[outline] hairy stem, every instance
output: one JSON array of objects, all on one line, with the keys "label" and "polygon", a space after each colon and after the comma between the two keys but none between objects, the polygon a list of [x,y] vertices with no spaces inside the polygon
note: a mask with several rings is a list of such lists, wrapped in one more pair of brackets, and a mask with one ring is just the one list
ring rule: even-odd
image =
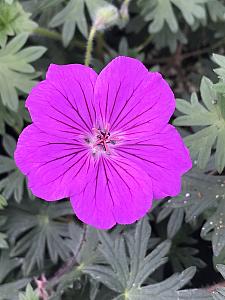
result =
[{"label": "hairy stem", "polygon": [[211,286],[207,287],[207,291],[211,293],[213,293],[216,289],[220,288],[224,288],[225,286],[225,281],[223,281],[221,282]]},{"label": "hairy stem", "polygon": [[96,33],[96,27],[93,25],[90,31],[88,39],[86,51],[85,58],[85,65],[88,66],[90,65],[91,56],[93,48],[93,43]]},{"label": "hairy stem", "polygon": [[[213,53],[213,51],[224,45],[225,41],[224,37],[223,39],[220,40],[209,46],[204,48],[198,49],[197,50],[181,54],[180,57],[181,61],[185,60],[189,58],[200,56],[204,54]],[[149,61],[149,63],[154,64],[163,64],[174,63],[174,56],[169,56],[171,57],[154,58]]]},{"label": "hairy stem", "polygon": [[84,224],[83,234],[78,248],[76,253],[75,253],[73,257],[72,257],[56,272],[53,277],[48,280],[48,282],[47,286],[51,288],[52,288],[56,285],[57,285],[61,278],[70,271],[77,264],[77,258],[86,240],[87,230],[87,226],[88,225]]}]

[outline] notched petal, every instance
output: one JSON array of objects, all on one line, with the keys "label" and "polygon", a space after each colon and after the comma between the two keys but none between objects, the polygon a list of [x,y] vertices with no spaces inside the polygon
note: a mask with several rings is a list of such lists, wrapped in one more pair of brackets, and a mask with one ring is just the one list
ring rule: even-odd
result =
[{"label": "notched petal", "polygon": [[152,199],[152,187],[150,177],[136,165],[125,159],[114,156],[109,159],[104,157],[99,160],[95,167],[95,173],[92,174],[87,181],[88,183],[83,191],[79,194],[75,194],[71,199],[71,203],[75,213],[79,219],[88,224],[100,229],[108,229],[112,227],[117,223],[122,224],[129,224],[134,222],[144,216],[151,207]]},{"label": "notched petal", "polygon": [[113,60],[98,76],[95,87],[95,101],[98,119],[104,124],[110,124],[111,131],[121,131],[133,138],[137,136],[148,135],[153,133],[164,127],[168,122],[175,109],[175,101],[173,93],[168,84],[159,73],[148,72],[144,65],[138,60],[126,57],[120,57]]}]

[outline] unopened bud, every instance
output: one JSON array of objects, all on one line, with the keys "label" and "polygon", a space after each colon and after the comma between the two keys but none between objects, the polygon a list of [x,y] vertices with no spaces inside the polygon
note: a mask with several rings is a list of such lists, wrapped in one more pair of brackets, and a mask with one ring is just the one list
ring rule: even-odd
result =
[{"label": "unopened bud", "polygon": [[122,4],[119,12],[120,14],[120,21],[118,25],[120,29],[123,29],[127,24],[129,20],[129,8],[130,0],[124,0]]},{"label": "unopened bud", "polygon": [[96,16],[93,24],[97,31],[100,30],[104,30],[116,24],[119,18],[119,13],[117,8],[113,5],[108,5],[98,9],[96,12]]},{"label": "unopened bud", "polygon": [[121,18],[124,22],[127,22],[129,19],[129,14],[128,9],[130,1],[129,0],[125,0],[121,6],[120,10],[120,14]]}]

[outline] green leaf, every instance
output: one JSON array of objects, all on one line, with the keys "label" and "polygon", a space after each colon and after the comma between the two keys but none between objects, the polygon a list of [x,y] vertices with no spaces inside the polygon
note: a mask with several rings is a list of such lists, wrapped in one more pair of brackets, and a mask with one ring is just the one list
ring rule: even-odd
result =
[{"label": "green leaf", "polygon": [[214,86],[214,90],[219,93],[224,94],[225,94],[225,83],[220,81],[221,82],[216,83]]},{"label": "green leaf", "polygon": [[[8,248],[8,244],[6,240],[7,236],[6,234],[0,232],[0,249],[4,249]],[[5,198],[0,194],[0,210],[2,210],[7,206],[7,202]],[[3,225],[5,223],[6,219],[5,217],[1,216],[0,217],[0,225]],[[0,277],[0,281],[1,283],[1,279]],[[0,275],[1,277],[1,272]]]},{"label": "green leaf", "polygon": [[215,161],[216,168],[220,174],[223,170],[225,165],[225,130],[222,130],[222,129],[218,131],[217,138],[216,148]]},{"label": "green leaf", "polygon": [[55,6],[63,2],[63,0],[40,0],[38,1],[39,9],[40,9],[44,11],[45,10],[53,6]]},{"label": "green leaf", "polygon": [[74,35],[77,27],[81,33],[86,38],[88,34],[88,27],[86,18],[85,13],[85,4],[89,13],[93,21],[97,10],[108,3],[104,0],[70,0],[64,8],[58,13],[54,16],[50,23],[50,26],[53,27],[63,26],[62,31],[62,36],[64,47],[68,46]]},{"label": "green leaf", "polygon": [[196,220],[196,218],[209,209],[217,207],[220,200],[224,198],[225,194],[224,193],[224,177],[213,176],[202,174],[196,170],[194,173],[190,174],[188,181],[189,188],[188,188],[190,195],[187,201],[191,203],[185,208],[186,216],[186,221],[189,222]]},{"label": "green leaf", "polygon": [[61,293],[66,287],[70,287],[74,282],[74,281],[82,276],[82,274],[90,274],[88,275],[94,274],[96,264],[103,260],[102,259],[99,252],[97,248],[99,243],[97,231],[93,228],[84,224],[82,227],[77,224],[72,222],[69,226],[69,235],[70,239],[66,239],[65,242],[70,249],[73,254],[72,260],[76,259],[75,263],[76,267],[71,266],[71,270],[62,276],[59,280],[59,284],[58,284],[56,293],[60,298]]},{"label": "green leaf", "polygon": [[213,22],[224,21],[225,19],[224,15],[225,13],[225,6],[221,1],[217,0],[209,0],[207,3],[208,12]]},{"label": "green leaf", "polygon": [[177,109],[185,115],[179,116],[175,119],[174,124],[178,126],[208,126],[203,129],[201,129],[185,138],[185,141],[191,152],[193,158],[197,160],[198,167],[204,169],[208,163],[213,149],[216,148],[215,161],[215,166],[218,172],[221,173],[225,166],[224,146],[225,142],[224,140],[225,132],[225,118],[223,114],[221,101],[225,100],[218,101],[218,96],[214,89],[213,83],[207,78],[203,77],[201,82],[200,91],[203,103],[203,104],[199,102],[197,95],[193,93],[190,102],[181,99],[177,99]]},{"label": "green leaf", "polygon": [[24,32],[30,33],[31,32],[37,27],[37,24],[31,20],[30,19],[31,14],[24,11],[23,7],[22,7],[18,1],[16,1],[11,5],[13,1],[14,0],[10,0],[4,1],[0,0],[0,9],[1,13],[0,20],[0,47],[4,47],[7,41],[7,36],[11,36]]},{"label": "green leaf", "polygon": [[98,281],[102,283],[106,286],[112,290],[116,292],[123,292],[123,285],[119,282],[117,277],[115,273],[110,267],[105,266],[101,266],[95,265],[97,266],[90,266],[85,268],[84,273],[88,274]]},{"label": "green leaf", "polygon": [[130,271],[129,285],[131,285],[134,283],[138,273],[140,269],[140,265],[144,259],[146,254],[148,245],[149,239],[151,235],[151,228],[147,220],[147,218],[144,218],[140,223],[139,221],[136,227],[134,239],[129,235],[128,236],[128,244],[129,250],[132,256],[132,259],[130,263],[131,273]]},{"label": "green leaf", "polygon": [[222,250],[225,246],[225,205],[224,201],[221,201],[216,211],[207,221],[203,226],[201,231],[201,235],[203,238],[207,238],[210,234],[210,239],[212,239],[212,244],[213,252],[215,256],[218,256]]},{"label": "green leaf", "polygon": [[201,20],[206,18],[206,13],[204,4],[209,0],[191,0],[187,1],[179,0],[157,0],[151,1],[139,0],[138,3],[142,10],[142,14],[147,22],[151,21],[149,27],[149,32],[153,33],[157,33],[163,29],[164,25],[168,25],[168,26],[173,33],[178,32],[179,28],[178,20],[176,16],[175,7],[181,11],[182,15],[185,20],[190,26],[194,25],[195,20]]},{"label": "green leaf", "polygon": [[16,258],[10,258],[9,255],[9,251],[5,250],[3,251],[1,251],[0,260],[0,284],[4,282],[7,276],[13,272],[11,271],[13,271],[21,266],[22,262],[22,259]]},{"label": "green leaf", "polygon": [[10,135],[7,134],[3,136],[3,142],[2,140],[3,146],[4,148],[7,153],[10,157],[13,157],[14,156],[14,152],[16,148],[16,143],[15,139],[10,136]]},{"label": "green leaf", "polygon": [[28,284],[26,288],[26,289],[25,293],[20,293],[19,296],[19,300],[39,300],[38,294],[35,292],[30,284]]},{"label": "green leaf", "polygon": [[4,0],[6,3],[11,5],[12,4],[14,0]]},{"label": "green leaf", "polygon": [[[5,225],[6,231],[11,242],[11,243],[15,244],[11,254],[14,256],[24,256],[23,270],[27,275],[37,264],[38,268],[44,267],[44,260],[48,255],[52,262],[56,264],[59,258],[66,260],[70,254],[70,250],[64,241],[69,237],[68,230],[68,225],[63,218],[64,216],[72,213],[72,211],[69,203],[65,202],[48,204],[40,200],[36,199],[32,200],[23,201],[20,205],[12,203],[7,208],[4,213],[8,219]],[[61,217],[61,221],[57,220]]]},{"label": "green leaf", "polygon": [[153,36],[153,41],[155,45],[156,49],[160,50],[161,49],[165,47],[169,47],[171,53],[175,53],[178,43],[185,44],[188,42],[186,37],[182,31],[180,30],[176,31],[178,32],[173,33],[170,28],[166,23],[161,30],[156,34]]},{"label": "green leaf", "polygon": [[7,202],[5,198],[1,195],[0,196],[0,210],[5,209],[3,208],[7,206]]},{"label": "green leaf", "polygon": [[[169,251],[171,245],[170,241],[164,241],[155,248],[151,253],[146,256],[140,265],[139,270],[136,277],[134,281],[130,287],[137,286],[141,286],[152,273],[158,268],[162,265],[166,263],[168,259],[165,256]],[[131,268],[131,272],[132,274],[132,270]]]},{"label": "green leaf", "polygon": [[0,285],[0,300],[10,300],[15,299],[18,295],[19,290],[26,286],[29,281],[29,279],[23,279],[13,282]]},{"label": "green leaf", "polygon": [[[185,214],[185,222],[191,223],[196,222],[198,217],[202,216],[206,221],[202,228],[201,236],[205,239],[212,240],[214,255],[219,255],[224,248],[224,238],[225,230],[224,232],[225,217],[224,206],[225,192],[224,188],[225,180],[225,176],[214,176],[204,173],[196,167],[183,176],[182,192],[180,196],[175,198],[172,198],[163,204],[163,209],[157,218],[158,223],[170,215],[169,221],[167,227],[167,231],[174,237],[173,233],[176,227],[176,221],[180,227],[181,219],[175,220],[174,215],[176,215],[174,211],[181,211],[182,219]],[[187,253],[182,256],[187,257]],[[175,265],[178,265],[178,259]],[[177,252],[181,252],[177,250]]]},{"label": "green leaf", "polygon": [[[225,288],[221,286],[221,287],[215,285],[215,289],[213,290],[212,295],[214,300],[224,300],[225,298]],[[219,272],[220,272],[224,279],[225,277],[225,266],[221,264],[218,264],[216,267]]]},{"label": "green leaf", "polygon": [[149,32],[154,33],[159,32],[163,27],[165,22],[167,24],[172,32],[177,32],[178,30],[178,23],[173,10],[172,4],[170,0],[164,0],[148,1],[140,0],[139,2],[142,7],[142,14],[143,14],[146,21],[151,21],[151,22],[149,26]]},{"label": "green leaf", "polygon": [[168,238],[172,239],[177,233],[180,229],[182,225],[184,218],[184,211],[181,207],[181,209],[174,209],[169,220],[167,228],[167,234]]},{"label": "green leaf", "polygon": [[[100,250],[104,256],[108,266],[105,263],[91,266],[85,271],[91,276],[119,294],[121,294],[114,299],[127,299],[132,300],[151,299],[148,297],[154,297],[156,299],[162,300],[169,295],[170,299],[178,299],[178,296],[181,291],[177,291],[189,282],[196,272],[196,268],[192,267],[179,274],[175,274],[168,279],[159,283],[142,286],[154,271],[167,261],[165,256],[168,252],[170,247],[170,241],[165,241],[160,244],[151,252],[146,256],[148,249],[150,233],[150,227],[146,217],[137,223],[135,233],[129,232],[124,238],[128,248],[129,255],[126,255],[126,249],[123,236],[112,237],[109,233],[99,232],[99,236],[101,243]],[[192,294],[194,295],[194,290],[192,290]]]},{"label": "green leaf", "polygon": [[[72,240],[68,244],[69,247],[74,254],[77,258],[77,260],[82,267],[83,270],[86,266],[92,265],[98,259],[99,254],[96,250],[99,242],[97,231],[93,228],[89,226],[87,226],[85,239],[82,241],[84,235],[84,233],[85,229],[83,228],[79,230],[79,234],[77,235],[78,228],[79,226],[74,223],[69,225],[70,236]],[[78,253],[81,241],[82,243],[82,247],[80,252]]]},{"label": "green leaf", "polygon": [[224,56],[217,54],[213,54],[213,59],[215,63],[219,65],[219,68],[214,69],[214,71],[219,77],[221,79],[224,81],[225,81],[225,56]]},{"label": "green leaf", "polygon": [[186,234],[185,230],[183,230],[181,234],[180,232],[173,241],[173,242],[170,253],[169,260],[172,265],[174,273],[175,272],[181,272],[186,268],[187,268],[191,265],[193,265],[198,268],[204,268],[207,266],[205,262],[199,257],[197,255],[199,254],[199,250],[193,247],[193,245],[198,244],[198,240],[195,240]]},{"label": "green leaf", "polygon": [[[99,237],[102,244],[101,248],[100,246],[100,251],[101,251],[105,258],[110,264],[113,270],[117,275],[116,277],[117,279],[118,284],[121,288],[121,290],[119,290],[119,292],[123,292],[122,291],[122,287],[126,285],[127,277],[128,274],[124,271],[127,269],[127,263],[126,261],[122,261],[122,257],[124,257],[123,248],[116,246],[119,244],[125,243],[124,242],[123,238],[118,238],[115,242],[109,237],[107,233],[101,232],[99,232]],[[119,250],[119,252],[116,251]]]},{"label": "green leaf", "polygon": [[[211,293],[210,293],[203,289],[189,289],[185,290],[182,290],[177,292],[177,299],[182,300],[188,299],[195,300],[212,300],[212,298]],[[173,299],[172,297],[171,300]]]},{"label": "green leaf", "polygon": [[8,244],[6,240],[7,236],[6,234],[0,232],[0,249],[4,249],[8,248]]},{"label": "green leaf", "polygon": [[[147,300],[151,298],[152,297],[157,300],[172,299],[186,299],[179,296],[182,295],[180,294],[186,292],[184,291],[179,291],[179,288],[180,289],[184,286],[192,279],[196,272],[196,268],[194,267],[190,267],[184,271],[180,274],[175,274],[173,275],[169,278],[159,283],[148,285],[141,288],[138,288],[134,287],[129,291],[127,291],[125,295],[126,295],[127,299],[132,300]],[[192,295],[191,299],[198,299],[200,298],[195,298],[195,294],[196,290],[192,290]]]},{"label": "green leaf", "polygon": [[224,279],[225,279],[225,265],[219,264],[216,266],[218,271],[220,272]]},{"label": "green leaf", "polygon": [[4,47],[0,51],[0,94],[3,104],[13,111],[17,111],[19,106],[18,98],[18,94],[17,89],[27,94],[36,82],[37,81],[32,80],[37,76],[33,67],[29,63],[41,57],[46,50],[46,48],[40,46],[34,47],[36,46],[31,47],[21,50],[27,40],[28,36],[27,34],[20,34],[13,39]]},{"label": "green leaf", "polygon": [[17,112],[12,111],[7,108],[8,107],[3,106],[1,99],[0,100],[0,135],[4,135],[5,133],[5,126],[6,124],[14,128],[16,132],[20,133],[21,132],[24,125],[24,122],[30,122],[30,117],[28,112],[25,108],[24,101],[20,101],[19,104],[19,108]]},{"label": "green leaf", "polygon": [[[14,152],[16,144],[15,140],[10,136],[6,134],[3,138],[3,145],[9,157],[0,155],[0,174],[5,174],[6,172],[7,176],[6,177],[0,180],[0,191],[5,198],[8,199],[13,195],[16,201],[19,202],[21,201],[24,193],[24,187],[26,182],[26,178],[18,169],[14,161]],[[31,194],[31,192],[28,193]]]},{"label": "green leaf", "polygon": [[171,1],[181,12],[185,20],[190,26],[194,25],[195,19],[200,20],[204,20],[206,17],[206,13],[204,4],[208,2],[208,0],[191,0],[187,1],[177,0],[171,0]]},{"label": "green leaf", "polygon": [[225,298],[225,288],[217,288],[214,292],[213,290],[212,296],[213,294],[213,299],[216,300],[224,300]]},{"label": "green leaf", "polygon": [[174,204],[174,198],[170,199],[166,205],[166,206],[181,209],[182,203],[186,216],[186,222],[192,222],[196,220],[196,218],[209,209],[217,207],[218,203],[225,195],[224,189],[224,185],[223,181],[225,180],[225,176],[213,176],[208,174],[204,174],[202,171],[195,167],[185,175],[183,179],[182,192],[180,200],[178,207],[176,201]]}]

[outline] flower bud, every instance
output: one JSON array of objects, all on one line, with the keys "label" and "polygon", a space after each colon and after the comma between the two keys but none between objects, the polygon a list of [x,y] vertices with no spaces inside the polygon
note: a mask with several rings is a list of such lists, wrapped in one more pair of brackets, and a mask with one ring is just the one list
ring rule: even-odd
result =
[{"label": "flower bud", "polygon": [[94,22],[94,26],[98,32],[98,30],[104,30],[114,25],[115,25],[119,18],[119,13],[117,8],[113,5],[107,5],[97,10]]},{"label": "flower bud", "polygon": [[125,0],[121,6],[120,11],[121,19],[122,19],[124,23],[128,21],[129,21],[129,15],[128,8],[129,6],[130,0],[126,0],[126,2]]},{"label": "flower bud", "polygon": [[129,6],[130,0],[124,0],[122,4],[119,12],[120,14],[120,19],[119,28],[122,29],[126,26],[129,20],[129,12],[128,8]]}]

